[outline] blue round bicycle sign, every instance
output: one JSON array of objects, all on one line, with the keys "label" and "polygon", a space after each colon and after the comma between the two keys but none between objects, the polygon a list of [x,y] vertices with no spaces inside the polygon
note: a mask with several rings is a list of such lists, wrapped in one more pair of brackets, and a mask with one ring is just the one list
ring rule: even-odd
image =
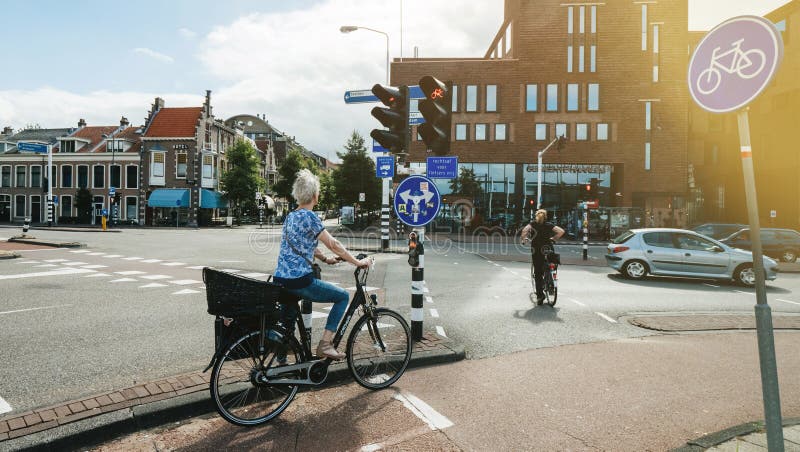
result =
[{"label": "blue round bicycle sign", "polygon": [[423,176],[410,176],[400,183],[395,192],[394,203],[394,209],[397,216],[404,224],[414,227],[423,226],[431,222],[437,215],[441,207],[441,198],[437,188],[433,181]]}]

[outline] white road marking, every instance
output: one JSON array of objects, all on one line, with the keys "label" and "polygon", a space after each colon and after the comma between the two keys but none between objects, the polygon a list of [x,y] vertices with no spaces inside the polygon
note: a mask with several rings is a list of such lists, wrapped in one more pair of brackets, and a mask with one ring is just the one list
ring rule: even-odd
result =
[{"label": "white road marking", "polygon": [[784,299],[777,299],[775,300],[780,301],[792,304],[799,305],[800,305],[800,303],[797,302]]},{"label": "white road marking", "polygon": [[146,259],[141,261],[141,262],[146,263],[155,263],[162,262],[162,260],[158,259]]},{"label": "white road marking", "polygon": [[584,307],[586,306],[585,304],[577,300],[570,298],[568,298],[566,299],[574,303]]},{"label": "white road marking", "polygon": [[143,271],[136,271],[132,270],[130,271],[122,271],[115,272],[113,273],[126,276],[135,275],[139,275],[147,273]]},{"label": "white road marking", "polygon": [[79,253],[77,254],[84,253],[88,253],[91,251],[89,250],[72,250],[71,253]]},{"label": "white road marking", "polygon": [[172,293],[172,295],[180,295],[196,293],[200,293],[200,291],[189,289],[184,289],[177,292]]},{"label": "white road marking", "polygon": [[426,287],[424,287],[423,290],[424,293],[429,293],[429,289]]},{"label": "white road marking", "polygon": [[451,421],[424,402],[410,393],[404,392],[399,392],[393,397],[402,402],[404,406],[429,426],[433,430],[439,430],[447,428],[454,425]]},{"label": "white road marking", "polygon": [[221,260],[220,263],[242,263],[246,261],[238,260]]},{"label": "white road marking", "polygon": [[708,283],[703,283],[703,285],[711,287],[718,288],[721,286],[717,285],[716,285]]},{"label": "white road marking", "polygon": [[459,265],[459,263],[458,262],[454,262],[453,265]]},{"label": "white road marking", "polygon": [[170,281],[170,283],[178,285],[183,285],[198,284],[202,284],[202,281],[192,280],[176,280],[174,281]]},{"label": "white road marking", "polygon": [[[66,262],[69,260],[65,259],[49,259],[51,260],[46,260],[43,262],[54,263],[62,262]],[[31,262],[35,262],[37,261],[33,261]]]},{"label": "white road marking", "polygon": [[436,326],[436,328],[437,334],[441,336],[446,338],[447,337],[443,328],[443,327],[440,326]]},{"label": "white road marking", "polygon": [[16,264],[30,264],[39,263],[39,261],[33,260],[26,260],[22,261],[16,262]]},{"label": "white road marking", "polygon": [[95,273],[88,275],[84,276],[85,278],[98,277],[107,277],[111,276],[111,275],[103,273]]},{"label": "white road marking", "polygon": [[439,318],[438,310],[434,308],[432,308],[430,309],[431,317],[435,318]]},{"label": "white road marking", "polygon": [[735,292],[742,294],[751,295],[754,293],[750,292],[747,292],[739,290],[734,289],[734,293]]},{"label": "white road marking", "polygon": [[172,278],[171,276],[163,275],[145,275],[147,276],[142,276],[139,278],[150,280],[155,280],[168,279]]},{"label": "white road marking", "polygon": [[104,255],[107,253],[101,252],[92,252],[87,255],[94,256],[99,256]]},{"label": "white road marking", "polygon": [[192,266],[188,267],[185,268],[189,269],[200,270],[206,267],[207,266]]},{"label": "white road marking", "polygon": [[599,312],[595,312],[597,315],[606,320],[612,323],[618,323],[616,320],[610,317],[603,313]]},{"label": "white road marking", "polygon": [[[380,289],[380,287],[364,286],[365,293],[366,292],[370,292],[375,291]],[[344,290],[352,291],[356,291],[356,287],[349,287]]]},{"label": "white road marking", "polygon": [[29,273],[8,275],[0,275],[0,280],[13,279],[25,278],[34,277],[40,277],[55,276],[75,274],[86,273],[92,272],[92,270],[85,269],[71,268],[67,268],[63,269],[49,271]]},{"label": "white road marking", "polygon": [[95,264],[93,265],[87,265],[81,266],[81,268],[90,269],[97,269],[101,268],[105,268],[109,267],[105,265]]},{"label": "white road marking", "polygon": [[185,263],[177,262],[171,262],[167,263],[161,263],[161,265],[168,266],[183,266],[187,265]]},{"label": "white road marking", "polygon": [[54,267],[56,267],[59,265],[55,264],[41,264],[39,265],[34,265],[34,268]]},{"label": "white road marking", "polygon": [[[24,309],[1,312],[0,311],[0,315],[15,313],[22,312],[34,311],[38,310],[58,308],[61,307],[67,307],[72,306],[71,304],[67,304],[65,305],[56,305],[41,307]],[[0,403],[2,400],[2,398],[0,398]],[[0,408],[0,413],[2,413],[2,411]]]},{"label": "white road marking", "polygon": [[79,266],[86,265],[89,263],[85,262],[69,261],[68,262],[64,262],[59,265],[70,266]]},{"label": "white road marking", "polygon": [[127,282],[134,282],[138,280],[131,278],[121,278],[119,279],[109,281],[110,283]]},{"label": "white road marking", "polygon": [[427,298],[425,298],[427,302],[432,303],[433,303],[433,301],[432,297],[428,296],[425,297]]},{"label": "white road marking", "polygon": [[221,271],[227,272],[230,273],[239,273],[243,271],[244,270],[238,269],[222,269]]},{"label": "white road marking", "polygon": [[138,287],[141,288],[150,288],[161,287],[165,287],[167,286],[166,284],[156,283],[151,283],[141,286]]},{"label": "white road marking", "polygon": [[240,276],[252,278],[259,278],[268,275],[264,273],[254,272],[252,273],[246,273],[240,274]]},{"label": "white road marking", "polygon": [[141,260],[144,258],[138,257],[128,257],[121,259],[123,260],[132,261],[137,260]]},{"label": "white road marking", "polygon": [[114,258],[123,257],[123,255],[120,255],[113,254],[109,255],[105,255],[101,257],[108,258]]},{"label": "white road marking", "polygon": [[0,398],[0,414],[1,414],[12,411],[12,409],[10,405],[1,397]]}]

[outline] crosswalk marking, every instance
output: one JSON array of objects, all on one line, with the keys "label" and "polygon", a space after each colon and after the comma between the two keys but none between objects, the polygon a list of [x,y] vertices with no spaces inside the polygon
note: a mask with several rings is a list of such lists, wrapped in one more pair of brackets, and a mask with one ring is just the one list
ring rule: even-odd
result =
[{"label": "crosswalk marking", "polygon": [[34,277],[57,276],[75,274],[87,273],[92,272],[92,270],[75,268],[67,268],[63,269],[49,271],[29,273],[20,274],[4,275],[0,275],[0,280],[13,279],[25,278]]},{"label": "crosswalk marking", "polygon": [[123,255],[112,254],[110,255],[105,255],[101,257],[108,258],[112,258],[123,257]]},{"label": "crosswalk marking", "polygon": [[89,263],[85,262],[81,262],[71,261],[67,261],[69,262],[65,262],[61,263],[61,265],[68,266],[75,266],[86,265]]},{"label": "crosswalk marking", "polygon": [[182,266],[186,265],[185,263],[177,262],[171,262],[167,263],[161,263],[161,265],[168,266]]},{"label": "crosswalk marking", "polygon": [[132,271],[118,271],[113,273],[126,276],[135,275],[139,275],[147,273],[143,271],[130,270]]},{"label": "crosswalk marking", "polygon": [[150,288],[161,287],[165,287],[167,286],[166,284],[156,283],[151,283],[138,287],[141,288]]},{"label": "crosswalk marking", "polygon": [[34,268],[53,267],[57,267],[59,265],[55,264],[41,264],[39,265],[34,265]]},{"label": "crosswalk marking", "polygon": [[109,281],[110,283],[127,282],[134,282],[138,280],[131,278],[121,278],[119,279]]},{"label": "crosswalk marking", "polygon": [[93,265],[87,265],[80,267],[82,268],[89,269],[94,269],[105,268],[109,267],[105,265],[95,264]]},{"label": "crosswalk marking", "polygon": [[189,266],[191,267],[187,267],[185,268],[190,269],[199,270],[204,268],[207,266]]},{"label": "crosswalk marking", "polygon": [[51,260],[46,260],[43,262],[54,263],[62,262],[66,262],[69,260],[65,259],[49,259]]},{"label": "crosswalk marking", "polygon": [[196,293],[200,293],[200,291],[189,289],[185,289],[172,293],[172,295],[180,295]]},{"label": "crosswalk marking", "polygon": [[104,273],[94,273],[89,275],[83,276],[87,278],[98,277],[107,277],[111,276],[111,275]]},{"label": "crosswalk marking", "polygon": [[137,260],[141,260],[144,258],[140,257],[128,257],[121,259],[123,260],[132,261]]},{"label": "crosswalk marking", "polygon": [[158,259],[146,259],[141,261],[141,262],[146,263],[155,263],[162,262],[162,260]]},{"label": "crosswalk marking", "polygon": [[40,263],[39,261],[33,260],[26,260],[22,261],[16,262],[16,264],[29,264]]},{"label": "crosswalk marking", "polygon": [[170,281],[170,283],[178,285],[180,285],[201,284],[202,282],[203,281],[191,280],[177,280],[173,281]]},{"label": "crosswalk marking", "polygon": [[88,253],[91,251],[89,250],[72,250],[71,253],[79,253],[77,254],[84,253]]},{"label": "crosswalk marking", "polygon": [[0,414],[1,414],[12,411],[12,409],[10,405],[1,397],[0,398]]},{"label": "crosswalk marking", "polygon": [[144,275],[146,276],[141,276],[142,279],[153,280],[171,279],[171,276],[163,275]]},{"label": "crosswalk marking", "polygon": [[107,253],[101,252],[92,252],[87,255],[92,256],[99,256],[104,255]]}]

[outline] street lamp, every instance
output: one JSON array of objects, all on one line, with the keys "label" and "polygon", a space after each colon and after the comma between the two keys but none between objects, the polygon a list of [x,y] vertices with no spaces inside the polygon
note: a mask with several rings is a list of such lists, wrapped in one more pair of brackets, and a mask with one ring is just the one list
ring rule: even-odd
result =
[{"label": "street lamp", "polygon": [[386,85],[389,86],[389,35],[385,32],[366,27],[346,25],[340,27],[340,33],[349,33],[361,29],[370,31],[384,35],[386,39]]},{"label": "street lamp", "polygon": [[565,140],[565,138],[562,134],[562,136],[558,136],[551,141],[542,151],[538,152],[538,159],[537,182],[537,210],[541,208],[542,190],[542,162],[544,154],[555,144],[557,144],[556,150],[559,150],[563,148]]}]

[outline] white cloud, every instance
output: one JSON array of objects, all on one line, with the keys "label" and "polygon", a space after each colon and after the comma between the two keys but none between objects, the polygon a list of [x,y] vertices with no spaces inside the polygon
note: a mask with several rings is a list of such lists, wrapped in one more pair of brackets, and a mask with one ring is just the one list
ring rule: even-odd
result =
[{"label": "white cloud", "polygon": [[183,38],[188,39],[193,39],[196,37],[197,33],[190,29],[184,27],[180,28],[179,28],[178,32]]},{"label": "white cloud", "polygon": [[146,56],[162,62],[169,63],[174,62],[174,58],[165,54],[158,52],[148,48],[133,48],[133,53]]}]

